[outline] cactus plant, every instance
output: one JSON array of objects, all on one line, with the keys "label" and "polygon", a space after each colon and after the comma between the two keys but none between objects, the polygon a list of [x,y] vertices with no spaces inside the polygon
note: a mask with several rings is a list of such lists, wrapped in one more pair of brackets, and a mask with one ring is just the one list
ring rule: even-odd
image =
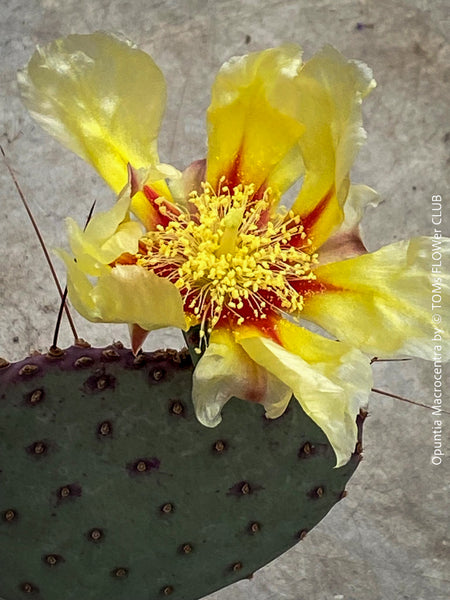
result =
[{"label": "cactus plant", "polygon": [[[165,98],[165,82],[154,61],[130,42],[99,32],[84,36],[72,35],[37,50],[19,79],[25,104],[45,129],[93,165],[119,195],[112,209],[95,215],[84,230],[68,219],[71,253],[58,251],[67,268],[69,297],[77,310],[90,321],[127,323],[130,327],[132,352],[117,344],[101,350],[78,344],[62,352],[54,344],[47,355],[35,355],[17,364],[0,361],[0,593],[7,600],[32,596],[44,600],[114,598],[155,599],[165,596],[193,600],[247,576],[300,540],[345,493],[345,485],[360,459],[363,412],[372,384],[370,356],[412,355],[432,359],[434,327],[428,307],[430,238],[415,238],[368,253],[357,228],[365,206],[376,201],[373,189],[349,184],[349,167],[364,137],[359,104],[375,83],[368,68],[327,47],[304,65],[299,46],[289,45],[252,54],[226,63],[217,76],[208,113],[209,147],[207,159],[195,162],[182,173],[159,162],[156,144]],[[189,351],[139,352],[149,331],[171,325],[184,330]],[[281,195],[303,174],[304,182],[290,210],[278,206]],[[446,359],[449,353],[448,315],[439,333]],[[303,318],[325,329],[328,337],[303,326]],[[448,275],[439,280],[448,299]],[[449,253],[449,240],[442,239],[442,252]]]},{"label": "cactus plant", "polygon": [[21,600],[28,597],[44,600],[95,600],[100,598],[145,600],[168,596],[185,600],[194,600],[248,576],[299,541],[344,495],[345,486],[360,459],[361,437],[349,464],[336,470],[333,450],[322,432],[293,400],[282,418],[267,420],[260,405],[234,399],[224,408],[224,419],[216,429],[205,428],[196,420],[191,403],[192,364],[188,352],[163,351],[135,356],[119,344],[103,349],[74,346],[62,352],[33,356],[13,365],[3,361],[0,376],[0,596],[7,600]]}]

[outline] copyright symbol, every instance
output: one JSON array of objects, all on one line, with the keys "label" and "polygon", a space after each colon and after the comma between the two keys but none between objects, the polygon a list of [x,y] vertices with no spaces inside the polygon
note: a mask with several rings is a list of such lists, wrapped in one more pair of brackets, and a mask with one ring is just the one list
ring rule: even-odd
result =
[{"label": "copyright symbol", "polygon": [[434,314],[432,317],[433,322],[436,323],[440,323],[441,321],[441,316],[438,314]]}]

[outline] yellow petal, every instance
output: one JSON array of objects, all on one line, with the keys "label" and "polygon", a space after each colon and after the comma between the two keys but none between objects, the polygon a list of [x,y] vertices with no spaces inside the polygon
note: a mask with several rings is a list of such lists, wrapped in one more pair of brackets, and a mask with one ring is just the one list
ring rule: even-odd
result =
[{"label": "yellow petal", "polygon": [[158,216],[158,212],[143,192],[144,186],[148,186],[155,198],[162,197],[169,201],[173,201],[173,196],[165,180],[168,179],[176,184],[181,178],[182,174],[171,165],[160,163],[148,169],[136,169],[130,164],[128,168],[129,172],[129,181],[132,199],[131,204],[131,210],[136,217],[142,222],[147,232],[154,230],[159,222]]},{"label": "yellow petal", "polygon": [[299,142],[305,168],[305,174],[303,184],[293,208],[303,219],[309,236],[313,241],[314,249],[318,248],[344,219],[343,208],[349,185],[348,174],[357,152],[365,138],[361,115],[361,100],[375,85],[371,72],[365,65],[347,60],[332,47],[327,46],[304,65],[299,77],[295,80],[298,96],[295,117],[305,126],[305,131]]},{"label": "yellow petal", "polygon": [[159,69],[148,55],[128,42],[106,33],[97,32],[89,35],[72,35],[57,40],[45,47],[37,49],[26,68],[19,73],[19,83],[23,99],[29,111],[42,127],[69,148],[91,164],[117,193],[127,184],[127,162],[136,167],[145,167],[158,162],[157,149],[157,137],[165,105],[166,91],[164,79]]},{"label": "yellow petal", "polygon": [[377,206],[380,200],[378,194],[372,189],[364,185],[351,185],[349,189],[348,196],[344,208],[344,220],[339,227],[321,247],[318,253],[320,264],[339,261],[366,253],[367,251],[362,241],[359,225],[367,206]]},{"label": "yellow petal", "polygon": [[372,384],[372,377],[369,361],[362,353],[344,344],[324,338],[281,319],[277,327],[280,343],[258,335],[257,330],[244,330],[239,334],[238,341],[251,358],[290,388],[306,413],[325,433],[335,452],[338,467],[346,463],[354,451],[357,440],[356,418],[361,407],[366,405]]},{"label": "yellow petal", "polygon": [[94,322],[98,322],[102,321],[100,313],[91,296],[94,286],[80,267],[68,253],[59,249],[56,253],[64,262],[67,270],[67,286],[69,299],[75,309],[79,314],[88,320]]},{"label": "yellow petal", "polygon": [[123,253],[136,253],[138,249],[138,242],[143,233],[141,225],[136,222],[129,220],[130,202],[130,187],[126,185],[114,206],[107,211],[94,214],[84,231],[80,228],[74,220],[70,218],[66,219],[68,235],[72,251],[80,268],[87,274],[97,276],[103,271],[103,266],[113,262]]},{"label": "yellow petal", "polygon": [[102,322],[135,324],[148,331],[170,326],[186,329],[182,300],[179,292],[173,284],[166,280],[158,277],[153,273],[136,265],[118,265],[113,268],[107,268],[94,285],[88,278],[75,261],[67,253],[61,252],[59,254],[66,264],[68,275],[68,287],[69,297],[75,309],[85,318],[94,322]]},{"label": "yellow petal", "polygon": [[[315,322],[338,338],[374,356],[391,357],[402,354],[430,359],[434,356],[436,342],[432,339],[437,331],[443,356],[450,357],[450,279],[443,266],[450,260],[450,238],[434,239],[434,251],[431,238],[421,237],[388,245],[375,252],[340,262],[320,266],[314,270],[318,280],[328,288],[324,292],[305,298],[302,316]],[[433,293],[441,306],[436,311],[441,321],[437,323],[433,322],[432,305]]]},{"label": "yellow petal", "polygon": [[196,367],[193,377],[193,389],[192,396],[195,410],[197,417],[201,423],[209,427],[216,427],[222,421],[221,412],[224,405],[233,397],[260,403],[266,408],[266,413],[269,418],[274,418],[283,413],[291,397],[291,390],[275,377],[252,361],[241,347],[235,343],[231,333],[225,330],[213,329],[209,345]]},{"label": "yellow petal", "polygon": [[295,100],[293,82],[301,65],[301,49],[293,44],[234,58],[223,65],[218,74],[212,89],[212,100],[208,112],[208,134],[209,146],[207,162],[207,181],[216,187],[222,175],[227,178],[227,183],[233,186],[239,183],[255,184],[255,187],[280,185],[274,192],[283,192],[282,185],[289,185],[298,177],[301,164],[288,160],[292,173],[285,172],[272,182],[272,175],[295,145],[304,129],[286,110]]}]

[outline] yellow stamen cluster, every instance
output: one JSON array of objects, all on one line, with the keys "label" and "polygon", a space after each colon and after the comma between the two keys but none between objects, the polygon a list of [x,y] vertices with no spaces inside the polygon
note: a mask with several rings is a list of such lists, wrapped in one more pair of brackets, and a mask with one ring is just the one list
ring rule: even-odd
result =
[{"label": "yellow stamen cluster", "polygon": [[[246,314],[253,313],[254,317],[264,319],[269,308],[295,313],[302,309],[304,297],[290,284],[294,281],[315,279],[311,267],[317,257],[302,250],[310,245],[298,216],[293,213],[269,215],[269,211],[273,200],[269,189],[261,199],[254,199],[254,185],[240,185],[231,190],[224,186],[216,192],[207,184],[203,184],[203,194],[191,193],[189,201],[196,209],[194,216],[185,211],[173,217],[166,227],[159,225],[156,231],[148,232],[141,241],[148,251],[138,256],[138,263],[157,272],[163,269],[164,275],[178,287],[186,301],[185,310],[194,316],[195,321],[202,323],[202,336],[207,322],[209,332],[219,320],[225,310],[236,316],[238,324],[242,324],[245,318],[239,312],[247,305]],[[270,291],[277,299],[276,305],[261,296],[261,291]],[[292,236],[299,236],[303,241],[300,247],[290,246]]]}]

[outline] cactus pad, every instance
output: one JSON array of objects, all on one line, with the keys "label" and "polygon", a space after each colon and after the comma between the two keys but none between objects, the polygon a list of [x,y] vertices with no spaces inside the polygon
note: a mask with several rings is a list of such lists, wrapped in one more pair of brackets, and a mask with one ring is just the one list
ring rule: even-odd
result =
[{"label": "cactus pad", "polygon": [[0,596],[7,600],[103,600],[156,600],[169,596],[175,600],[194,600],[248,576],[295,544],[320,520],[343,495],[345,485],[359,461],[360,445],[348,464],[336,470],[334,453],[322,431],[307,417],[294,399],[283,416],[273,421],[265,418],[262,406],[234,399],[224,407],[222,424],[211,430],[196,422],[191,401],[192,364],[188,353],[171,351],[142,354],[136,358],[119,344],[103,349],[72,347],[59,354],[33,356],[17,364],[0,363]]}]

